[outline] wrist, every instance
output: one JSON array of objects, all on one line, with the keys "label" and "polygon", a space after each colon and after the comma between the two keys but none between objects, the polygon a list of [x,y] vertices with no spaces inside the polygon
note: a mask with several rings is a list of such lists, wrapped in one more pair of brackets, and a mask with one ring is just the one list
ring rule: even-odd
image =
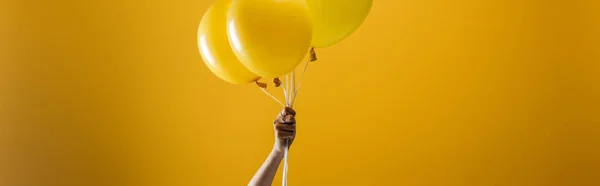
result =
[{"label": "wrist", "polygon": [[274,145],[272,149],[272,153],[281,154],[283,154],[285,150],[285,147],[280,146],[276,145]]}]

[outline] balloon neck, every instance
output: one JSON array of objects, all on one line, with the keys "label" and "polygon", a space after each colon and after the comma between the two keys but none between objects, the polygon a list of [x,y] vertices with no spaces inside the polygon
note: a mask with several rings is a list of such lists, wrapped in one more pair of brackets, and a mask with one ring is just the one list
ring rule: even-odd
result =
[{"label": "balloon neck", "polygon": [[262,83],[258,81],[256,81],[257,86],[263,89],[266,89],[267,88],[267,84],[266,83]]},{"label": "balloon neck", "polygon": [[311,47],[310,54],[310,61],[313,62],[317,60],[316,52],[315,51],[314,47]]},{"label": "balloon neck", "polygon": [[281,86],[282,83],[280,79],[279,78],[275,78],[274,77],[273,82],[275,85],[275,87],[277,87]]}]

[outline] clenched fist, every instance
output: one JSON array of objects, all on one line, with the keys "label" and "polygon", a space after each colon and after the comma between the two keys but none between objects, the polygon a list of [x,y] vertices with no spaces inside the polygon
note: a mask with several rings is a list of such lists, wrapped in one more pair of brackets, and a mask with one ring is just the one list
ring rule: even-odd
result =
[{"label": "clenched fist", "polygon": [[280,113],[274,123],[275,139],[276,137],[274,148],[276,150],[279,152],[283,152],[285,149],[285,145],[287,139],[291,145],[295,138],[296,132],[296,122],[295,118],[296,112],[292,108],[286,107]]}]

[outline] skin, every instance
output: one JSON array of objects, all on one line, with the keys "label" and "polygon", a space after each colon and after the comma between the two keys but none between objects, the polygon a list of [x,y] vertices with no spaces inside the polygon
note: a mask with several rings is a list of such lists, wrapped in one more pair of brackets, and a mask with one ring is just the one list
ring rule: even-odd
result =
[{"label": "skin", "polygon": [[271,186],[272,183],[278,168],[284,156],[285,146],[285,141],[289,139],[290,141],[290,147],[293,142],[295,138],[296,130],[296,124],[295,117],[296,113],[293,109],[286,107],[280,113],[277,118],[274,122],[275,140],[274,146],[269,155],[262,165],[253,177],[248,186]]}]

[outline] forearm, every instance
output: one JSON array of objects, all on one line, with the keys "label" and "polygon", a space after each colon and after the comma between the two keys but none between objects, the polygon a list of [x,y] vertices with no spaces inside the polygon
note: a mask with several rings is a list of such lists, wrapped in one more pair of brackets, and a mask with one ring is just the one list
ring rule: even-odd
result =
[{"label": "forearm", "polygon": [[293,142],[295,138],[296,122],[294,117],[296,113],[292,108],[286,107],[280,114],[274,123],[275,135],[275,143],[273,148],[270,154],[259,169],[255,174],[250,182],[247,186],[271,186],[271,185],[276,174],[278,168],[281,162],[284,157],[283,149],[289,149],[289,147]]},{"label": "forearm", "polygon": [[283,158],[283,153],[278,151],[274,148],[273,149],[268,157],[257,172],[256,173],[248,185],[249,186],[271,186],[272,183],[276,173],[281,161]]}]

